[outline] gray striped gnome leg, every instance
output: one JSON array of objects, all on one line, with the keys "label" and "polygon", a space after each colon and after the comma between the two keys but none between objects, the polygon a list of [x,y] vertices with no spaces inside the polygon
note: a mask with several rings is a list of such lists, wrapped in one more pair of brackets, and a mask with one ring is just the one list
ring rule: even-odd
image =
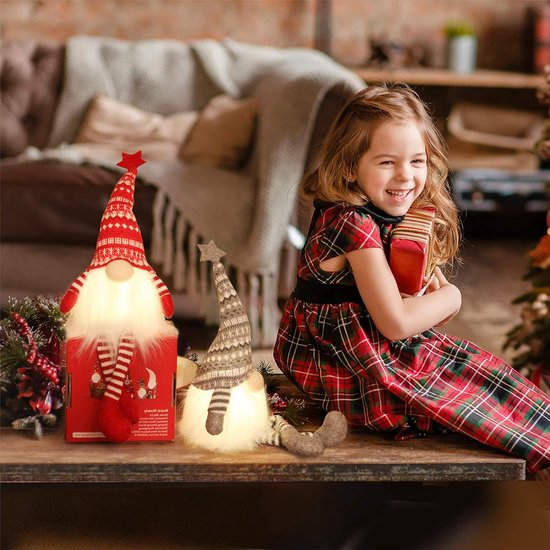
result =
[{"label": "gray striped gnome leg", "polygon": [[212,435],[219,435],[223,430],[224,417],[225,417],[231,394],[231,388],[216,388],[214,390],[209,403],[207,417],[205,426],[208,433]]},{"label": "gray striped gnome leg", "polygon": [[305,456],[313,456],[321,454],[324,450],[324,446],[320,437],[312,432],[298,432],[294,427],[284,420],[281,415],[270,415],[269,420],[271,425],[271,429],[267,435],[258,443],[283,447],[293,454]]},{"label": "gray striped gnome leg", "polygon": [[116,363],[110,377],[99,407],[99,425],[106,438],[115,442],[122,442],[127,440],[131,434],[132,422],[136,421],[137,412],[133,401],[128,391],[124,386],[124,382],[129,371],[129,367],[133,356],[135,343],[132,337],[126,336],[120,340],[118,350]]}]

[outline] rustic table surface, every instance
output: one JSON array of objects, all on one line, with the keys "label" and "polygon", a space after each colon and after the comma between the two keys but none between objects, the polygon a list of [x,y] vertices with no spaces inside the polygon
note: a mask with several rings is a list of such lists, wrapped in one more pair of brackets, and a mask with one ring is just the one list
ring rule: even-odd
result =
[{"label": "rustic table surface", "polygon": [[46,432],[42,440],[36,440],[29,434],[2,427],[0,454],[1,482],[253,482],[338,481],[422,481],[525,480],[525,461],[496,451],[456,434],[443,435],[401,442],[397,442],[387,435],[351,431],[343,445],[328,449],[318,457],[297,457],[280,448],[262,446],[253,452],[225,455],[192,449],[179,440],[163,443],[65,443],[62,430]]}]

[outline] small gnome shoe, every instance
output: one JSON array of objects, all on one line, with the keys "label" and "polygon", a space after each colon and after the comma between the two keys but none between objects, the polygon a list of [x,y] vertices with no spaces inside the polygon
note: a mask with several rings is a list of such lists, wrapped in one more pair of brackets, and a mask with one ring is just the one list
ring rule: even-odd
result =
[{"label": "small gnome shoe", "polygon": [[348,425],[345,417],[340,411],[330,411],[325,417],[322,425],[315,433],[322,441],[324,447],[333,447],[342,443],[347,435],[347,429]]},{"label": "small gnome shoe", "polygon": [[136,401],[128,391],[123,390],[120,399],[120,408],[122,412],[128,419],[132,424],[137,424],[141,416],[139,409],[138,403]]},{"label": "small gnome shoe", "polygon": [[120,443],[125,441],[130,437],[132,429],[130,421],[122,411],[120,406],[120,402],[108,397],[103,397],[99,406],[98,421],[100,429],[107,439],[113,442]]},{"label": "small gnome shoe", "polygon": [[281,428],[281,444],[290,452],[297,455],[306,456],[317,456],[324,452],[324,446],[320,437],[313,432],[303,433],[299,432],[292,426],[288,424]]},{"label": "small gnome shoe", "polygon": [[223,430],[224,420],[224,414],[219,412],[215,412],[209,411],[207,416],[206,425],[205,425],[207,432],[211,435],[217,435],[221,434]]}]

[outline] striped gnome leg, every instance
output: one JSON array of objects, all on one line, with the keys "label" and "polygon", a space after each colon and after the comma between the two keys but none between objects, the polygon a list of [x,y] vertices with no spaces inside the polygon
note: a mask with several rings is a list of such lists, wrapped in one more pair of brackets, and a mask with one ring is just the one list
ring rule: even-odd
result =
[{"label": "striped gnome leg", "polygon": [[313,456],[320,455],[324,450],[324,446],[321,438],[312,432],[298,432],[294,427],[284,420],[281,415],[273,415],[269,417],[271,429],[263,440],[258,443],[283,447],[293,454],[304,456]]},{"label": "striped gnome leg", "polygon": [[126,441],[131,436],[131,425],[139,419],[135,403],[124,384],[134,352],[135,343],[132,337],[126,336],[120,340],[116,361],[99,407],[99,427],[108,440],[116,442]]},{"label": "striped gnome leg", "polygon": [[[109,343],[106,338],[100,337],[97,344],[97,354],[105,385],[108,385],[111,380],[116,364],[114,353],[112,347]],[[123,412],[133,424],[138,422],[140,417],[139,408],[129,391],[123,390],[120,397],[120,406]],[[118,355],[124,357],[128,357],[129,352],[128,345],[119,346]],[[132,352],[129,357],[131,362],[133,351],[133,339],[130,335],[124,338],[132,344]]]},{"label": "striped gnome leg", "polygon": [[331,411],[325,417],[322,426],[314,432],[299,432],[279,415],[273,415],[269,418],[271,426],[271,430],[265,438],[260,443],[284,447],[291,453],[304,456],[313,456],[321,454],[325,448],[336,446],[343,442],[347,433],[347,422],[345,417],[342,413],[335,411]]},{"label": "striped gnome leg", "polygon": [[[115,366],[115,354],[111,346],[105,337],[98,338],[96,346],[97,358],[99,364],[104,385],[106,386],[110,380]],[[104,387],[101,396],[104,394],[105,389]]]},{"label": "striped gnome leg", "polygon": [[223,430],[224,419],[231,395],[231,388],[216,388],[213,393],[209,403],[207,417],[205,426],[208,433],[212,435],[219,435]]}]

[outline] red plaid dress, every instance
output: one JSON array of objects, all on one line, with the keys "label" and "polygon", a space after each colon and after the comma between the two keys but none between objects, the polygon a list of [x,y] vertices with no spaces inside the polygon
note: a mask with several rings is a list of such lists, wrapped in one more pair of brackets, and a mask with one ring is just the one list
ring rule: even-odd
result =
[{"label": "red plaid dress", "polygon": [[[274,350],[275,361],[286,376],[326,410],[338,410],[345,414],[350,425],[366,427],[378,431],[402,430],[412,425],[421,431],[432,431],[439,426],[465,434],[483,443],[526,459],[528,470],[534,472],[550,465],[550,398],[510,366],[472,343],[443,334],[432,328],[417,336],[391,342],[378,331],[363,303],[315,303],[299,300],[293,294],[286,303]],[[312,227],[298,265],[298,278],[319,283],[356,286],[350,267],[338,272],[325,272],[318,265],[323,261],[358,249],[383,248],[380,227],[362,207],[331,206],[322,209]]]}]

